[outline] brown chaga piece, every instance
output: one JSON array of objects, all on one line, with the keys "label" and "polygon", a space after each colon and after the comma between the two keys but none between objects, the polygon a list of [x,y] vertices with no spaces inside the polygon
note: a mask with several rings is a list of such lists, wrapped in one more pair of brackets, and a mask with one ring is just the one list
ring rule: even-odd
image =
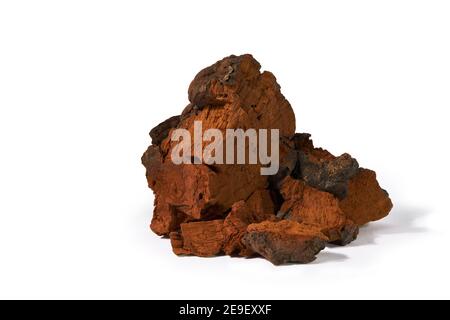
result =
[{"label": "brown chaga piece", "polygon": [[155,193],[155,208],[153,218],[151,224],[151,229],[159,235],[167,235],[172,231],[176,231],[179,227],[181,223],[202,217],[202,211],[210,200],[209,187],[209,182],[215,174],[208,167],[201,165],[178,166],[171,163],[164,163],[157,168],[156,166],[148,168],[148,172],[156,174],[156,179],[149,182],[151,187]]},{"label": "brown chaga piece", "polygon": [[268,190],[257,190],[245,201],[241,201],[234,204],[225,221],[221,220],[181,223],[181,231],[175,231],[170,233],[171,242],[174,253],[178,255],[186,255],[190,254],[202,256],[208,256],[220,254],[223,250],[226,254],[232,255],[251,256],[255,254],[252,250],[248,249],[241,241],[246,231],[248,225],[252,223],[275,219],[273,204]]},{"label": "brown chaga piece", "polygon": [[357,173],[358,167],[357,161],[348,154],[346,153],[328,160],[327,157],[323,157],[324,153],[316,151],[309,154],[300,153],[299,159],[300,163],[301,176],[306,183],[318,189],[329,192],[342,199],[346,197],[348,181],[351,177]]},{"label": "brown chaga piece", "polygon": [[299,178],[303,179],[307,184],[320,190],[332,193],[341,199],[345,198],[347,192],[348,182],[358,171],[359,165],[356,160],[346,153],[336,157],[324,149],[314,147],[309,134],[296,134],[293,138],[296,150],[298,150],[299,164]]},{"label": "brown chaga piece", "polygon": [[240,201],[234,204],[230,212],[224,221],[224,226],[223,231],[225,239],[224,244],[224,252],[228,255],[249,257],[254,255],[253,251],[243,244],[242,239],[246,232],[247,226],[253,223],[257,223],[267,220],[275,220],[275,211],[273,202],[270,195],[269,191],[265,190],[258,190],[246,201]]},{"label": "brown chaga piece", "polygon": [[342,209],[346,216],[359,225],[363,225],[371,221],[380,220],[389,214],[393,206],[392,202],[387,192],[380,187],[377,181],[375,172],[370,170],[361,168],[358,173],[350,180],[348,188],[348,194],[346,198],[340,201],[340,208]]},{"label": "brown chaga piece", "polygon": [[336,197],[329,193],[318,190],[307,185],[302,181],[288,177],[282,182],[281,194],[284,200],[280,210],[280,217],[308,225],[314,226],[320,229],[322,233],[328,237],[330,242],[341,245],[345,245],[356,239],[358,232],[358,226],[346,217],[339,205],[339,201]]},{"label": "brown chaga piece", "polygon": [[170,233],[171,242],[174,253],[180,255],[194,255],[204,257],[209,257],[221,254],[224,238],[222,233],[223,225],[223,220],[214,220],[210,221],[204,221],[185,223],[181,223],[181,232],[174,232]]},{"label": "brown chaga piece", "polygon": [[[187,129],[193,136],[194,121],[201,121],[203,130],[212,129],[219,129],[224,133],[227,128],[235,129],[239,128],[268,129],[279,129],[281,137],[291,137],[295,132],[295,115],[289,103],[281,93],[280,87],[272,73],[266,71],[260,72],[261,65],[249,54],[240,56],[231,56],[223,59],[199,72],[190,85],[189,90],[189,99],[191,103],[184,111],[177,128]],[[167,155],[173,146],[169,139],[165,139],[160,145]]]},{"label": "brown chaga piece", "polygon": [[[206,112],[200,112],[193,120],[203,120],[204,127],[221,129],[230,128],[252,128],[279,129],[281,136],[291,137],[295,132],[295,115],[289,103],[280,92],[280,88],[274,75],[268,71],[260,72],[261,65],[249,54],[239,56],[230,56],[221,60],[199,72],[189,86],[189,100],[196,108],[205,109]],[[189,128],[189,121],[181,126]]]},{"label": "brown chaga piece", "polygon": [[218,218],[223,218],[234,203],[242,199],[247,199],[253,191],[266,187],[266,178],[250,169],[246,171],[244,165],[237,169],[233,169],[234,165],[230,165],[228,169],[218,172],[205,165],[176,165],[166,161],[159,169],[148,169],[150,177],[152,172],[157,171],[158,180],[150,179],[151,186],[155,193],[155,209],[150,228],[159,235],[167,235],[173,231],[177,231],[181,223],[196,220]]},{"label": "brown chaga piece", "polygon": [[249,225],[246,234],[243,239],[243,243],[251,249],[276,265],[288,263],[308,263],[313,261],[318,253],[325,248],[327,238],[319,230],[312,227],[303,225],[294,221],[284,220],[278,222],[266,221]]},{"label": "brown chaga piece", "polygon": [[[208,166],[203,164],[199,165],[182,164],[177,166],[172,164],[171,151],[177,143],[171,141],[170,136],[173,128],[187,129],[194,137],[194,121],[202,121],[202,131],[213,128],[221,130],[224,135],[226,128],[280,129],[280,136],[290,137],[295,133],[295,116],[289,103],[282,94],[274,76],[269,72],[260,73],[260,65],[250,54],[241,56],[230,56],[201,71],[192,82],[189,88],[189,99],[191,103],[184,110],[182,116],[170,118],[159,125],[151,131],[154,146],[149,148],[141,160],[147,170],[148,184],[155,194],[155,208],[151,226],[152,230],[159,235],[166,235],[179,229],[180,223],[196,220],[201,220],[224,217],[234,203],[247,199],[257,190],[268,188],[268,177],[260,175],[261,164],[230,165],[228,164]],[[204,142],[204,146],[209,142]]]},{"label": "brown chaga piece", "polygon": [[311,135],[306,133],[297,133],[287,139],[281,137],[280,144],[280,169],[277,174],[269,178],[272,187],[276,189],[281,189],[280,185],[284,178],[290,175],[297,179],[301,179],[314,188],[331,193],[341,199],[345,198],[348,186],[348,182],[358,171],[359,165],[357,161],[348,154],[343,154],[337,157],[326,150],[321,148],[315,148],[311,139]]}]

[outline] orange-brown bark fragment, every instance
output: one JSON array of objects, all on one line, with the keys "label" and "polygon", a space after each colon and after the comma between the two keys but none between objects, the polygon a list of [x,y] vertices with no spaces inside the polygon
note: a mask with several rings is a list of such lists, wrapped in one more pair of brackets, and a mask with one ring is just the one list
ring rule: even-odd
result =
[{"label": "orange-brown bark fragment", "polygon": [[288,177],[282,183],[281,193],[285,201],[281,208],[281,212],[284,213],[284,219],[293,220],[308,225],[316,226],[328,237],[330,242],[334,242],[345,245],[356,238],[358,231],[358,227],[351,221],[346,216],[339,206],[339,201],[336,197],[329,193],[318,190],[307,185],[302,180],[296,180]]},{"label": "orange-brown bark fragment", "polygon": [[367,169],[360,169],[359,173],[350,180],[348,194],[346,198],[340,201],[340,207],[347,217],[359,225],[363,225],[369,222],[379,220],[387,216],[393,206],[392,202],[387,192],[380,187],[377,181],[375,172]]},{"label": "orange-brown bark fragment", "polygon": [[171,238],[173,249],[176,254],[190,254],[205,257],[219,255],[222,251],[224,237],[222,233],[223,225],[223,220],[213,220],[211,221],[205,221],[186,223],[181,224],[181,233],[171,233]]},{"label": "orange-brown bark fragment", "polygon": [[325,244],[327,239],[318,229],[300,224],[294,221],[285,220],[277,222],[266,221],[248,226],[246,235],[243,240],[246,245],[256,252],[276,265],[288,263],[308,263],[314,260],[316,255],[325,248]]}]

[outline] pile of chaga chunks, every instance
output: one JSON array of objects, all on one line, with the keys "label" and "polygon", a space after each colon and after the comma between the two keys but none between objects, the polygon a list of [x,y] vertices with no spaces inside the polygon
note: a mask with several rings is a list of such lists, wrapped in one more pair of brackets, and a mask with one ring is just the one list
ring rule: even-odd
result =
[{"label": "pile of chaga chunks", "polygon": [[[221,255],[248,257],[262,256],[276,265],[290,263],[307,263],[313,261],[318,253],[329,243],[345,246],[357,238],[360,226],[387,216],[393,206],[387,192],[379,186],[374,171],[360,167],[357,161],[348,154],[336,156],[324,149],[315,147],[308,133],[295,133],[296,119],[290,104],[280,92],[280,87],[272,73],[260,70],[261,66],[250,54],[238,56],[229,56],[200,71],[189,86],[189,103],[180,115],[169,118],[150,131],[152,142],[142,157],[142,162],[145,167],[148,186],[154,191],[155,199],[151,230],[158,235],[170,238],[173,252],[178,255],[192,255],[206,257]],[[261,175],[262,163],[240,164],[174,163],[171,155],[178,142],[172,140],[171,135],[175,129],[185,129],[195,135],[194,125],[200,121],[203,130],[218,129],[224,132],[228,128],[279,129],[279,169],[275,175]]]}]

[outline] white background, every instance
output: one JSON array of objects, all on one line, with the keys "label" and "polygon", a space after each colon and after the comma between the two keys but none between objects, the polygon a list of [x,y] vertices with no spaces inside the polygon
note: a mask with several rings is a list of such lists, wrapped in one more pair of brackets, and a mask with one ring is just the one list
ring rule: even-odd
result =
[{"label": "white background", "polygon": [[[446,1],[259,1],[15,1],[0,1],[0,298],[249,298],[450,298],[450,259],[448,247],[450,240],[449,170],[450,44],[450,2]],[[315,143],[337,154],[349,151],[363,166],[377,170],[381,185],[390,192],[395,208],[387,219],[363,228],[357,241],[347,247],[326,249],[313,264],[276,267],[262,259],[176,257],[171,251],[169,241],[160,239],[148,229],[152,211],[153,195],[147,187],[140,157],[150,142],[147,132],[161,121],[180,112],[187,103],[187,86],[198,71],[226,55],[252,53],[262,66],[275,74],[297,117],[297,132],[312,132]]]}]

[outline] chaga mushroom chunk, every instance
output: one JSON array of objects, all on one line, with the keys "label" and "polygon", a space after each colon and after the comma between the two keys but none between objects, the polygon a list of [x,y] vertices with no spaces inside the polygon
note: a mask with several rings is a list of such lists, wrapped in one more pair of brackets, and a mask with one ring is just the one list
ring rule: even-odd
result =
[{"label": "chaga mushroom chunk", "polygon": [[267,220],[275,220],[274,206],[269,193],[267,190],[258,190],[246,201],[239,201],[233,205],[231,211],[225,219],[223,232],[225,237],[224,246],[224,251],[226,255],[250,257],[255,254],[252,250],[245,246],[242,239],[246,232],[247,227],[249,224],[261,222]]},{"label": "chaga mushroom chunk", "polygon": [[356,174],[359,166],[357,161],[348,154],[344,154],[330,159],[326,151],[317,149],[310,154],[300,153],[299,158],[301,174],[302,179],[310,185],[318,189],[329,192],[335,195],[339,198],[345,198],[347,191],[347,185],[350,178]]},{"label": "chaga mushroom chunk", "polygon": [[348,188],[348,194],[346,198],[340,201],[340,207],[347,217],[359,225],[363,225],[369,222],[379,220],[387,216],[391,210],[393,206],[392,202],[387,192],[380,187],[377,181],[375,172],[367,169],[360,169],[357,175],[356,175],[350,180]]},{"label": "chaga mushroom chunk", "polygon": [[185,223],[181,224],[181,233],[171,233],[171,242],[173,247],[173,251],[177,254],[190,254],[203,257],[209,257],[221,254],[224,238],[222,232],[223,224],[223,220],[214,220],[210,221],[204,221]]},{"label": "chaga mushroom chunk", "polygon": [[285,201],[282,205],[280,211],[280,217],[290,220],[317,227],[328,237],[330,242],[341,245],[345,245],[356,239],[358,232],[358,226],[346,217],[339,205],[339,200],[333,195],[327,192],[321,191],[306,185],[303,181],[294,179],[287,177],[282,183],[281,193]]},{"label": "chaga mushroom chunk", "polygon": [[293,138],[295,147],[298,151],[299,163],[299,170],[296,174],[309,185],[323,191],[329,192],[341,199],[346,197],[347,191],[347,186],[349,179],[355,175],[358,171],[359,165],[356,159],[352,158],[349,154],[343,154],[337,157],[333,155],[328,151],[321,148],[315,148],[309,134],[296,134]]},{"label": "chaga mushroom chunk", "polygon": [[247,234],[243,237],[243,242],[251,249],[276,265],[291,263],[308,263],[313,261],[318,253],[325,248],[327,238],[316,229],[311,227],[307,227],[294,221],[283,220],[276,222],[266,221],[256,224],[249,225],[247,229]]},{"label": "chaga mushroom chunk", "polygon": [[[268,188],[268,177],[261,175],[262,164],[216,164],[212,165],[200,164],[173,164],[171,157],[174,150],[179,144],[171,139],[171,133],[174,128],[187,130],[193,140],[197,121],[201,121],[202,134],[209,129],[218,129],[224,134],[227,129],[251,128],[255,129],[279,129],[281,138],[293,135],[295,131],[295,116],[289,103],[282,94],[274,76],[267,72],[260,73],[260,64],[250,55],[230,56],[201,71],[192,82],[189,91],[190,103],[180,117],[176,116],[165,121],[152,130],[151,134],[154,144],[144,155],[143,162],[147,170],[148,185],[155,193],[155,207],[151,228],[156,234],[166,236],[179,229],[179,224],[193,220],[202,220],[223,219],[230,210],[232,205],[239,201],[248,199],[256,190]],[[210,142],[205,140],[202,144],[203,150]],[[222,158],[226,159],[226,148]],[[193,156],[195,150],[191,150]]]}]

